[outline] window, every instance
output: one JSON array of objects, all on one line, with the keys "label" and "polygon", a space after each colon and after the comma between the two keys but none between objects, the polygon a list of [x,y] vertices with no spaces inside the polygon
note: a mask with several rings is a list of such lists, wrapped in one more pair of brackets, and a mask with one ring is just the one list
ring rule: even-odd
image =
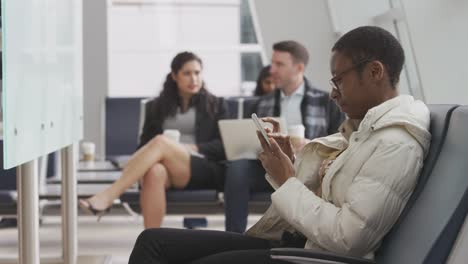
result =
[{"label": "window", "polygon": [[173,57],[179,52],[187,50],[197,53],[202,59],[204,63],[204,76],[208,89],[217,95],[222,96],[249,94],[254,89],[256,77],[263,64],[261,57],[261,48],[256,34],[248,0],[112,0],[108,6],[109,96],[114,97],[144,97],[157,95],[161,89],[162,83],[170,69],[169,65]]},{"label": "window", "polygon": [[241,45],[250,44],[250,46],[252,51],[246,51],[241,54],[241,78],[242,82],[241,87],[240,94],[245,95],[251,95],[255,88],[257,76],[258,76],[265,62],[262,61],[261,52],[261,47],[258,42],[258,38],[254,26],[252,14],[248,0],[242,0],[240,9],[241,13]]}]

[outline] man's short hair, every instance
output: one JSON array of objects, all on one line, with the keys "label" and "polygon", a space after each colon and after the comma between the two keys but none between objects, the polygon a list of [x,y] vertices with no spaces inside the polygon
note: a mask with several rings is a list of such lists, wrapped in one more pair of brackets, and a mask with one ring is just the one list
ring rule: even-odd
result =
[{"label": "man's short hair", "polygon": [[309,55],[307,50],[303,45],[296,41],[290,40],[286,41],[284,41],[278,42],[273,45],[273,50],[276,51],[288,52],[292,56],[294,63],[302,63],[307,66],[309,59]]},{"label": "man's short hair", "polygon": [[[354,65],[366,60],[378,60],[384,65],[388,73],[391,85],[395,88],[398,83],[400,74],[405,60],[404,52],[398,40],[389,32],[379,27],[371,26],[363,26],[350,31],[343,35],[335,44],[332,49],[332,51],[338,51],[351,59]],[[359,70],[361,71],[364,67],[362,66]]]}]

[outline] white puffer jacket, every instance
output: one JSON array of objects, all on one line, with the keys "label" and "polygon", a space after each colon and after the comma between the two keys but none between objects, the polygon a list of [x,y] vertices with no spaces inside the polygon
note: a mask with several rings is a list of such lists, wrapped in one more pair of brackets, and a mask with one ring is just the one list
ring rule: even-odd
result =
[{"label": "white puffer jacket", "polygon": [[[356,131],[352,133],[348,141],[339,133],[314,140],[305,146],[295,162],[296,176],[287,181],[272,194],[272,205],[261,219],[252,228],[247,231],[248,235],[277,240],[285,230],[292,231],[297,230],[309,238],[304,248],[323,250],[353,256],[372,258],[382,239],[396,221],[408,200],[415,186],[422,167],[424,158],[429,148],[431,135],[428,131],[430,120],[429,109],[420,101],[415,101],[411,96],[403,95],[387,101],[369,110]],[[326,153],[347,148],[332,164],[323,179],[322,188],[322,197],[318,197],[310,190],[316,190],[319,184],[318,171]],[[274,185],[267,175],[267,179]]]}]

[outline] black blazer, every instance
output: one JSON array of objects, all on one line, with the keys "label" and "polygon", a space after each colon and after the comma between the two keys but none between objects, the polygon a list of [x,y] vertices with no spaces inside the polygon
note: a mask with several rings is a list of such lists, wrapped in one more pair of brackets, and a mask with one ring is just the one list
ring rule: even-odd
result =
[{"label": "black blazer", "polygon": [[[195,107],[196,112],[195,129],[195,136],[196,144],[200,153],[210,160],[219,161],[225,160],[225,154],[218,126],[218,121],[227,117],[227,105],[223,98],[215,97],[217,106],[214,115],[209,115],[205,109],[205,108],[200,105],[202,100],[196,100],[191,107]],[[162,134],[163,130],[162,127],[164,120],[157,120],[155,113],[156,106],[154,105],[158,103],[158,98],[156,98],[147,103],[146,110],[145,120],[140,140],[139,148],[149,142],[154,137],[157,135]],[[209,94],[203,96],[214,96]]]}]

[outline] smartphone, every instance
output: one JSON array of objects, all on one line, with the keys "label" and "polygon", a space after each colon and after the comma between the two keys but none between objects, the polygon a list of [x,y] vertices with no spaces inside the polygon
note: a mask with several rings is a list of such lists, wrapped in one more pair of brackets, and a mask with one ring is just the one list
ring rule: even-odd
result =
[{"label": "smartphone", "polygon": [[260,132],[267,143],[270,148],[271,146],[271,145],[268,137],[266,132],[264,128],[261,124],[260,121],[255,113],[254,112],[251,116],[251,117],[253,121],[257,127],[257,128]]}]

